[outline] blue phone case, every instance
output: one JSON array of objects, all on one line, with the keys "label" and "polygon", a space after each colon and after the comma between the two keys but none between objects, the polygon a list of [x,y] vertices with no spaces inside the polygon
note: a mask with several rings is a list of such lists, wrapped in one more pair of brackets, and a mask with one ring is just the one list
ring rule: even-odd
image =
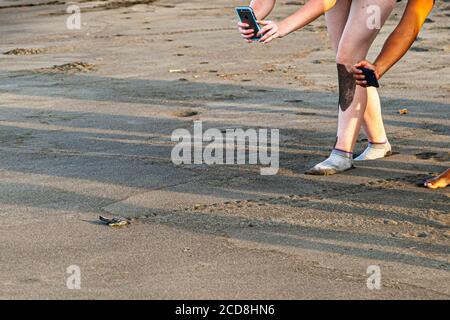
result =
[{"label": "blue phone case", "polygon": [[[261,29],[257,21],[256,17],[252,8],[248,6],[239,6],[241,7],[236,7],[235,10],[241,22],[245,22],[247,23],[255,30],[255,34],[261,30]],[[242,12],[246,12],[250,14],[251,21],[244,21],[242,16],[241,15]],[[254,41],[258,41],[261,37],[259,37],[255,36],[255,37],[249,39]]]}]

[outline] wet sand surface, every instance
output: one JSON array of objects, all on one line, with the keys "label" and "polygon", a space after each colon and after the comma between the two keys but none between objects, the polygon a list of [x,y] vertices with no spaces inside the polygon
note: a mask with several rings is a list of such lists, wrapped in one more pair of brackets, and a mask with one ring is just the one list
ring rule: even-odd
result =
[{"label": "wet sand surface", "polygon": [[[244,43],[235,29],[234,6],[246,4],[241,1],[110,1],[75,1],[81,8],[81,30],[66,29],[66,1],[37,1],[0,1],[0,298],[185,299],[196,298],[380,299],[393,298],[433,299],[450,297],[449,220],[449,189],[431,191],[420,186],[426,178],[449,167],[450,125],[449,27],[450,1],[439,1],[409,54],[382,81],[381,95],[386,126],[395,154],[384,160],[357,164],[357,168],[341,175],[329,177],[306,176],[303,172],[327,156],[335,138],[337,105],[336,67],[322,17],[307,28],[268,46]],[[195,120],[203,120],[203,128],[280,128],[280,170],[277,176],[260,176],[258,166],[173,165],[170,156],[174,144],[169,138],[175,129],[184,128],[192,131]],[[405,3],[398,5],[371,51],[371,60],[401,16]],[[133,217],[130,227],[113,229],[97,222],[99,215]],[[66,288],[66,268],[72,264],[81,267],[81,291]],[[382,275],[382,290],[368,290],[366,269],[371,265],[379,265]],[[279,19],[294,11],[301,1],[279,1],[272,18]],[[356,151],[363,151],[367,142],[361,134]],[[406,107],[408,115],[398,114]]]}]

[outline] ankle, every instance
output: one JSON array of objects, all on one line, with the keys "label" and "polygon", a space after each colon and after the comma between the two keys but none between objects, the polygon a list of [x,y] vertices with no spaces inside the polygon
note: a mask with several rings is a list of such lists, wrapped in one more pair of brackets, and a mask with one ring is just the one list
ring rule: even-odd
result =
[{"label": "ankle", "polygon": [[331,150],[334,150],[345,153],[352,154],[353,154],[353,151],[351,149],[343,147],[336,146]]},{"label": "ankle", "polygon": [[351,159],[353,159],[353,154],[354,153],[350,152],[337,148],[333,148],[332,152],[331,153],[332,155],[335,154],[340,156],[344,158]]},{"label": "ankle", "polygon": [[386,139],[384,142],[380,142],[370,141],[370,140],[368,141],[369,145],[384,145],[388,143],[388,142]]},{"label": "ankle", "polygon": [[382,145],[389,144],[389,139],[385,136],[380,138],[374,139],[368,139],[368,144],[377,145]]},{"label": "ankle", "polygon": [[334,150],[345,153],[352,154],[353,154],[354,143],[353,146],[349,145],[342,140],[346,140],[348,141],[350,139],[341,139],[338,137],[337,136],[333,149]]}]

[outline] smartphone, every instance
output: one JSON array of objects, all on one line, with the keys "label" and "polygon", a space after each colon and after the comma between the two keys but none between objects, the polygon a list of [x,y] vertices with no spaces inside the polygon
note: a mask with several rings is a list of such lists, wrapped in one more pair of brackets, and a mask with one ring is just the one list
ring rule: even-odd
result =
[{"label": "smartphone", "polygon": [[362,67],[358,68],[358,69],[362,71],[364,75],[367,82],[367,86],[379,88],[379,83],[377,79],[374,71],[370,69]]},{"label": "smartphone", "polygon": [[253,41],[258,41],[261,37],[255,35],[260,31],[260,27],[257,21],[256,17],[252,8],[247,6],[241,6],[243,7],[238,7],[235,9],[238,16],[241,21],[241,22],[246,23],[251,27],[248,28],[255,30],[254,37],[249,39]]}]

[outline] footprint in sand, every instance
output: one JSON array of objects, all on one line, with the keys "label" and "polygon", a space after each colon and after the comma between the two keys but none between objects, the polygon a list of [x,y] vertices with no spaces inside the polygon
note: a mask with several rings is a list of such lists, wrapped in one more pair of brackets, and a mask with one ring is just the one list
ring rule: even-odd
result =
[{"label": "footprint in sand", "polygon": [[252,92],[256,92],[261,93],[270,92],[270,90],[264,89],[251,89],[247,91]]},{"label": "footprint in sand", "polygon": [[171,115],[178,117],[186,118],[189,117],[195,116],[199,114],[200,113],[196,111],[191,109],[181,109],[183,110],[178,110],[171,112]]},{"label": "footprint in sand", "polygon": [[426,52],[431,51],[427,48],[417,47],[413,47],[409,50],[415,52]]},{"label": "footprint in sand", "polygon": [[94,71],[95,69],[95,65],[93,64],[88,63],[84,62],[71,62],[73,63],[68,63],[61,65],[55,65],[49,68],[45,68],[39,69],[40,72],[57,73],[70,73],[83,72],[87,72]]},{"label": "footprint in sand", "polygon": [[49,1],[47,2],[34,3],[18,4],[7,5],[5,6],[0,6],[0,9],[23,8],[28,7],[40,6],[53,5],[62,5],[66,3],[62,1]]},{"label": "footprint in sand", "polygon": [[443,162],[447,161],[450,159],[450,155],[449,152],[435,153],[437,152],[423,152],[421,153],[415,154],[416,158],[424,160],[429,160],[431,159],[436,161]]},{"label": "footprint in sand", "polygon": [[415,175],[410,175],[402,177],[396,177],[378,180],[376,181],[371,181],[367,183],[363,184],[364,186],[384,189],[400,189],[407,185],[413,185],[419,187],[423,187],[423,183],[428,176],[424,174],[417,174]]},{"label": "footprint in sand", "polygon": [[5,55],[34,55],[44,53],[46,52],[46,49],[42,48],[16,48],[14,49],[13,49],[3,53]]},{"label": "footprint in sand", "polygon": [[420,159],[424,159],[427,160],[432,158],[437,155],[437,153],[431,152],[424,152],[416,154],[415,153],[416,158]]},{"label": "footprint in sand", "polygon": [[296,115],[311,116],[317,115],[317,113],[311,112],[298,112],[294,114],[296,114]]},{"label": "footprint in sand", "polygon": [[445,162],[450,160],[450,153],[448,152],[443,152],[441,153],[440,153],[433,157],[434,160],[441,162]]}]

